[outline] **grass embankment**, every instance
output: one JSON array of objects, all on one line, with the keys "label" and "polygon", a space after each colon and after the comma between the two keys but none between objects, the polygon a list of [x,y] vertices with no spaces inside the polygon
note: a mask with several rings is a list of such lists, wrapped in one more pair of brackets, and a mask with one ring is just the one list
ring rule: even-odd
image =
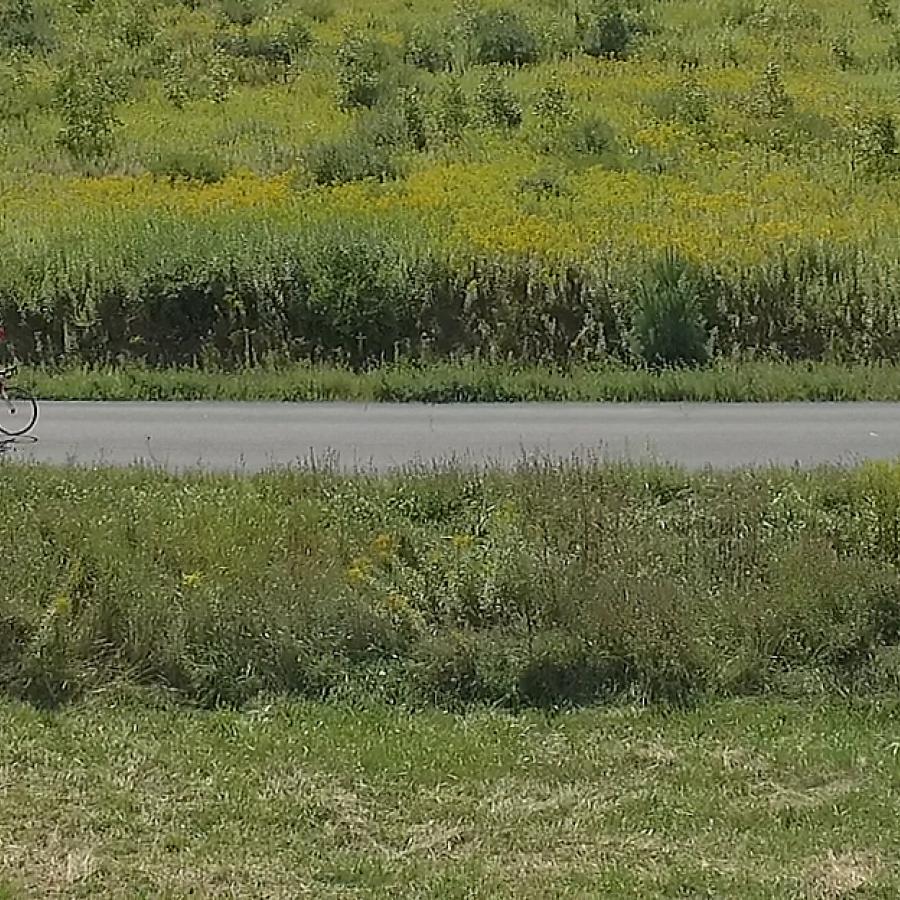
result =
[{"label": "grass embankment", "polygon": [[90,471],[0,467],[0,534],[15,554],[0,591],[0,690],[39,703],[60,703],[118,680],[155,684],[197,704],[242,703],[262,693],[284,692],[310,698],[372,697],[419,706],[497,704],[516,708],[639,698],[687,701],[713,696],[897,690],[900,673],[900,468],[875,464],[855,472],[688,474],[664,468],[603,467],[563,470],[536,467],[510,474],[441,474],[350,479],[328,474],[279,473],[253,477],[173,476],[145,471]]},{"label": "grass embankment", "polygon": [[[900,683],[900,467],[878,464],[851,471],[690,474],[663,468],[526,469],[478,476],[462,473],[353,479],[318,473],[277,473],[249,478],[0,466],[0,536],[11,550],[0,596],[0,897],[242,896],[389,897],[895,897],[900,889],[900,846],[896,826],[898,687]],[[608,708],[560,711],[563,706],[599,702]]]},{"label": "grass embankment", "polygon": [[680,712],[644,710],[588,711],[553,717],[479,712],[460,719],[436,712],[409,714],[380,708],[354,711],[321,705],[261,705],[245,713],[186,711],[104,699],[50,715],[9,703],[0,706],[0,896],[7,900],[36,897],[222,897],[658,898],[663,897],[797,898],[895,898],[900,891],[896,804],[898,778],[896,702],[861,706],[733,701]]},{"label": "grass embankment", "polygon": [[20,378],[45,400],[237,400],[399,402],[638,401],[900,401],[900,367],[888,363],[868,366],[747,362],[717,365],[704,369],[635,370],[617,366],[562,368],[471,363],[437,363],[421,366],[397,364],[362,372],[339,367],[310,365],[217,371],[196,368],[160,369],[132,366],[24,370]]}]

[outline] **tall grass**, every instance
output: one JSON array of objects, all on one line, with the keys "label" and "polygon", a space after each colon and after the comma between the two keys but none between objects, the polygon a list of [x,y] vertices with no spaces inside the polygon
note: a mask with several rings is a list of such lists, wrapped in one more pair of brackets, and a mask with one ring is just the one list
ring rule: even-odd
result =
[{"label": "tall grass", "polygon": [[262,365],[252,369],[168,368],[127,365],[24,369],[18,377],[43,400],[188,400],[415,402],[437,403],[540,401],[613,402],[661,401],[734,402],[841,401],[900,402],[900,368],[890,363],[861,366],[765,362],[749,360],[715,364],[702,369],[680,368],[653,369],[616,366],[489,364],[470,360],[424,364],[390,363],[360,371],[338,365]]},{"label": "tall grass", "polygon": [[[250,232],[241,217],[227,217],[210,228],[160,215],[128,222],[111,219],[101,231],[49,244],[35,243],[31,234],[11,239],[12,254],[0,266],[0,313],[20,354],[27,362],[50,363],[65,359],[96,364],[138,359],[154,365],[255,365],[262,361],[307,360],[362,366],[402,359],[427,361],[461,355],[543,364],[617,362],[631,365],[750,355],[860,364],[895,359],[900,351],[897,260],[866,258],[859,250],[821,246],[780,252],[770,260],[740,268],[680,261],[689,276],[668,286],[658,260],[617,257],[570,263],[557,270],[532,254],[459,256],[436,249],[408,214],[390,221],[368,219],[327,223],[319,210],[278,222],[257,221]],[[677,335],[690,334],[691,348],[685,349]],[[686,308],[694,319],[681,324]]]},{"label": "tall grass", "polygon": [[272,357],[369,365],[400,357],[425,360],[463,354],[548,364],[613,360],[630,365],[726,359],[738,354],[863,363],[895,359],[899,348],[896,181],[898,170],[895,37],[890,19],[850,0],[775,7],[752,0],[710,11],[700,0],[596,6],[573,2],[453,7],[424,1],[330,4],[147,3],[139,16],[125,4],[14,3],[0,18],[0,310],[27,360],[253,366]]},{"label": "tall grass", "polygon": [[239,703],[262,693],[283,692],[318,698],[368,695],[410,704],[547,706],[632,699],[687,701],[703,697],[779,692],[895,690],[900,680],[900,468],[875,464],[853,472],[827,471],[689,475],[675,469],[615,467],[563,469],[535,464],[511,474],[420,473],[382,479],[284,471],[246,479],[201,475],[175,477],[145,470],[91,471],[3,466],[0,529],[12,559],[0,593],[0,687],[11,695],[57,704],[120,678],[165,687],[185,700],[202,704]]}]

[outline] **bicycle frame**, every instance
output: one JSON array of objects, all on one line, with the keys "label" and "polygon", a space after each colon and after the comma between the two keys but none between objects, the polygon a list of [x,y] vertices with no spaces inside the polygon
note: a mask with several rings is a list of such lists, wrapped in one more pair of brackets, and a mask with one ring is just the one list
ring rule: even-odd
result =
[{"label": "bicycle frame", "polygon": [[0,371],[0,397],[5,402],[11,414],[15,414],[16,410],[14,402],[9,398],[7,390],[8,380],[17,373],[18,366],[13,366]]},{"label": "bicycle frame", "polygon": [[16,408],[14,402],[9,397],[6,388],[5,380],[0,383],[0,397],[6,404],[11,414],[16,414]]}]

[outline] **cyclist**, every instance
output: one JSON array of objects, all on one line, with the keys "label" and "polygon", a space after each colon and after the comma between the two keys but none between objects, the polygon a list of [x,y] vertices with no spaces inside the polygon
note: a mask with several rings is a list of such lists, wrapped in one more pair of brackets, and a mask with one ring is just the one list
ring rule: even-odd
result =
[{"label": "cyclist", "polygon": [[[0,322],[0,402],[0,433],[7,438],[13,438],[23,435],[33,427],[37,419],[38,413],[37,402],[31,394],[8,384],[9,379],[17,373],[19,362],[13,346],[9,340],[5,326]],[[3,439],[4,444],[9,442]]]},{"label": "cyclist", "polygon": [[9,376],[14,373],[18,365],[18,360],[13,346],[9,340],[5,326],[0,323],[0,391],[5,391],[6,381]]}]

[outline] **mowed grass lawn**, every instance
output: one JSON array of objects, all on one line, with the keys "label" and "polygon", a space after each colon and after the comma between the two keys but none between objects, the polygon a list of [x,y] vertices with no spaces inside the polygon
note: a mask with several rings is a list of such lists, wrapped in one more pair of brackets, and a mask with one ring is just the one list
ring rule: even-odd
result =
[{"label": "mowed grass lawn", "polygon": [[385,707],[361,708],[280,702],[238,712],[202,712],[112,693],[51,714],[8,702],[0,706],[0,897],[750,897],[893,898],[900,895],[900,830],[897,819],[900,767],[897,701],[729,701],[678,711],[621,707],[552,715],[475,712],[461,718],[435,711],[408,713]]}]

